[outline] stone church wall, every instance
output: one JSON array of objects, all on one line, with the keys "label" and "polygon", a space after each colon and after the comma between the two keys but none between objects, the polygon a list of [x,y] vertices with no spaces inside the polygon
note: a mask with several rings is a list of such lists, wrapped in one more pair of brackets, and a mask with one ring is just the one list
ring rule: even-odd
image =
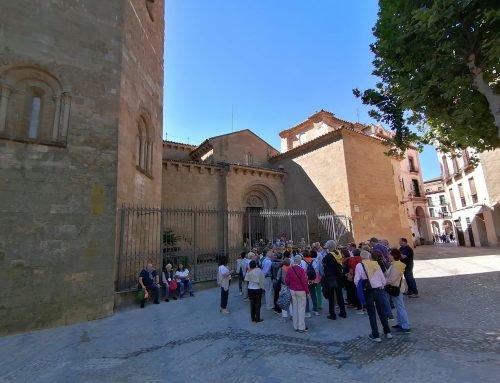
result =
[{"label": "stone church wall", "polygon": [[62,2],[44,1],[35,6],[31,0],[2,1],[0,16],[0,73],[8,66],[26,65],[36,74],[51,76],[60,82],[65,102],[71,102],[68,116],[68,130],[63,141],[41,144],[35,139],[13,139],[0,133],[0,281],[0,333],[4,334],[92,319],[111,314],[113,309],[114,242],[116,209],[116,169],[122,37],[122,2],[94,0],[85,1],[69,0]]},{"label": "stone church wall", "polygon": [[343,135],[347,179],[349,180],[349,192],[351,207],[351,213],[353,225],[353,234],[356,241],[365,241],[373,236],[387,239],[392,246],[397,246],[400,237],[411,238],[409,229],[401,224],[400,206],[394,182],[393,167],[390,158],[385,155],[386,148],[381,143],[377,143],[374,139],[345,129]]}]

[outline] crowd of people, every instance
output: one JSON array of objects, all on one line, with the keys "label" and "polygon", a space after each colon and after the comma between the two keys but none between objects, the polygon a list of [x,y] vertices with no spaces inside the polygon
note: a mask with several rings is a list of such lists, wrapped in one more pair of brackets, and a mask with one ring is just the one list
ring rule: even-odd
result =
[{"label": "crowd of people", "polygon": [[[347,318],[349,309],[358,314],[368,316],[371,329],[370,339],[381,342],[377,319],[377,315],[386,338],[392,339],[391,329],[407,333],[411,331],[403,297],[418,298],[418,291],[413,274],[413,251],[406,238],[401,238],[399,248],[390,248],[388,242],[374,237],[364,243],[357,244],[351,243],[345,248],[339,248],[334,240],[329,240],[322,247],[320,243],[315,243],[311,246],[295,247],[291,244],[277,243],[261,250],[256,248],[249,252],[242,252],[234,270],[229,268],[227,257],[222,257],[219,266],[218,281],[221,291],[220,313],[229,314],[228,305],[228,291],[233,273],[237,275],[239,294],[243,300],[250,302],[250,315],[252,322],[259,323],[263,321],[261,314],[261,303],[263,299],[265,309],[274,311],[284,321],[291,321],[294,330],[300,333],[307,331],[306,318],[322,315],[323,301],[328,301],[328,319]],[[391,328],[389,324],[390,319],[395,321]]]},{"label": "crowd of people", "polygon": [[[308,247],[303,241],[296,248],[292,243],[278,242],[262,249],[256,248],[249,252],[242,252],[234,268],[230,268],[228,256],[220,256],[217,280],[220,290],[220,313],[229,314],[228,305],[230,282],[235,275],[238,280],[239,297],[249,302],[251,322],[262,323],[261,306],[263,300],[265,309],[274,311],[285,322],[290,321],[295,331],[302,333],[308,330],[306,319],[321,315],[324,301],[328,303],[327,319],[348,318],[348,312],[367,315],[371,329],[370,338],[376,342],[381,342],[377,316],[386,338],[391,339],[393,330],[409,333],[411,329],[403,297],[418,298],[419,294],[413,273],[413,249],[405,238],[400,238],[399,248],[390,248],[388,241],[372,237],[365,243],[351,243],[346,247],[338,247],[334,240],[327,241],[323,246],[318,242]],[[148,263],[139,276],[139,292],[141,309],[151,293],[154,303],[159,304],[162,288],[164,301],[182,299],[187,289],[190,296],[194,296],[189,270],[180,262],[174,271],[172,264],[166,264],[160,275],[152,264]],[[395,321],[393,325],[389,326],[391,320]]]}]

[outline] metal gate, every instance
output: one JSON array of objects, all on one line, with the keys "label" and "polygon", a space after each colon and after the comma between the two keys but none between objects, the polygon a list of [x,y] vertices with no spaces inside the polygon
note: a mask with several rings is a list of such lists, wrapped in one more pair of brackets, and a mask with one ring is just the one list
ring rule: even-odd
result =
[{"label": "metal gate", "polygon": [[253,247],[262,247],[278,238],[283,238],[296,242],[309,241],[309,229],[306,211],[257,209],[240,209],[224,211],[207,208],[203,209],[193,208],[164,208],[125,206],[119,209],[119,242],[115,286],[117,292],[135,288],[139,273],[149,260],[160,270],[169,262],[175,267],[182,262],[189,270],[194,281],[212,280],[216,278],[219,259],[221,255],[229,256],[230,264],[234,264],[241,252],[248,251]]},{"label": "metal gate", "polygon": [[343,215],[337,215],[333,212],[326,212],[324,213],[319,213],[317,216],[319,225],[320,223],[326,232],[328,239],[334,239],[338,244],[343,245],[347,245],[348,243],[353,241],[352,228],[352,221],[350,217]]}]

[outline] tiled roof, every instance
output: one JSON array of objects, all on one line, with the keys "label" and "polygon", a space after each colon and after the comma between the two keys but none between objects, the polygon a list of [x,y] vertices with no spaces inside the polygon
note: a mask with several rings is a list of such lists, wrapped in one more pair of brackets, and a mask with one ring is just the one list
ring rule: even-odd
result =
[{"label": "tiled roof", "polygon": [[382,138],[365,134],[359,130],[352,127],[351,122],[349,126],[342,126],[334,130],[305,143],[294,148],[290,150],[279,154],[270,158],[269,161],[274,162],[304,152],[322,142],[326,142],[335,136],[344,129],[344,130],[348,130],[361,135],[368,138],[376,140],[380,142],[385,142],[386,140]]},{"label": "tiled roof", "polygon": [[337,118],[334,114],[328,111],[321,109],[320,111],[315,113],[307,118],[307,119],[292,127],[288,129],[284,130],[279,133],[280,137],[285,133],[289,133],[293,131],[298,130],[305,124],[311,120],[314,117],[320,114],[326,114],[338,122],[342,124],[352,124],[351,122]]},{"label": "tiled roof", "polygon": [[163,144],[169,144],[180,145],[195,148],[197,147],[197,145],[193,145],[185,143],[178,142],[166,140],[163,140]]}]

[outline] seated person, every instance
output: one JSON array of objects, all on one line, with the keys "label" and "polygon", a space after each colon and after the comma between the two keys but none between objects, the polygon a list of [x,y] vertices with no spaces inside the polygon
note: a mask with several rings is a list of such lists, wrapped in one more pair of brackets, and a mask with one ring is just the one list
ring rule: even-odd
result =
[{"label": "seated person", "polygon": [[[148,262],[146,268],[142,270],[139,276],[139,284],[138,288],[147,289],[151,291],[154,295],[154,303],[159,305],[159,296],[160,292],[159,281],[159,276],[156,271],[151,262]],[[146,299],[141,300],[141,308],[144,308],[144,306]]]},{"label": "seated person", "polygon": [[175,279],[173,269],[171,264],[170,263],[166,265],[165,266],[164,270],[162,273],[162,284],[164,288],[164,290],[165,302],[169,302],[169,297],[170,297],[175,300],[177,299],[174,295],[175,291],[177,290],[176,288],[172,289],[172,281]]},{"label": "seated person", "polygon": [[179,298],[182,298],[184,294],[185,289],[187,286],[190,296],[194,297],[192,285],[192,283],[189,277],[189,270],[185,268],[184,267],[182,263],[179,263],[175,275],[176,280],[179,287]]}]

